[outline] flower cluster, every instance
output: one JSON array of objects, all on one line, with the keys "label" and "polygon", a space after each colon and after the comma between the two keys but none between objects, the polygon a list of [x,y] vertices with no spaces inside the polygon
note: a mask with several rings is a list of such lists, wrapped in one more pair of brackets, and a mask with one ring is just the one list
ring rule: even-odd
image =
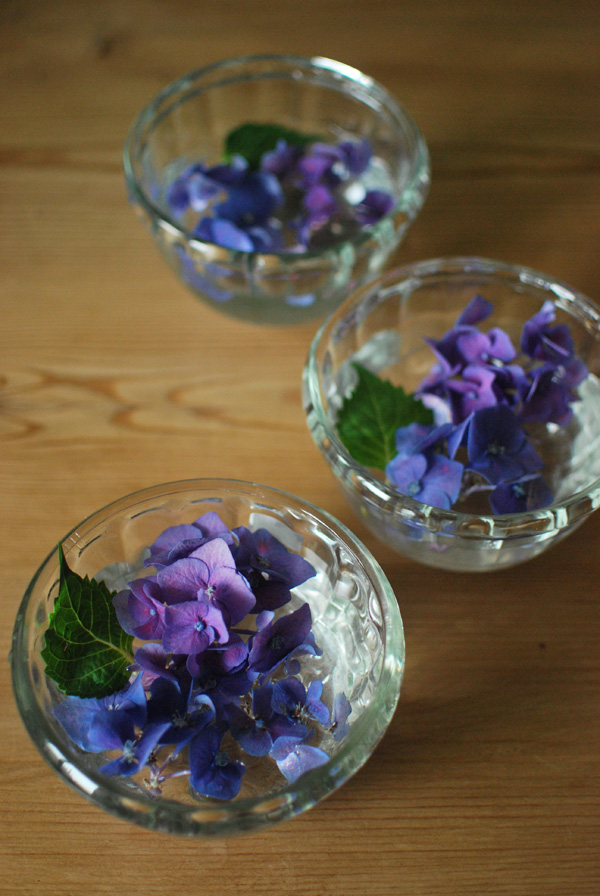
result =
[{"label": "flower cluster", "polygon": [[551,503],[554,497],[541,475],[544,464],[523,426],[533,423],[567,425],[573,416],[572,404],[577,398],[576,388],[588,374],[584,363],[575,356],[572,338],[568,326],[555,323],[555,308],[551,301],[545,302],[540,311],[523,325],[520,343],[521,358],[506,331],[496,327],[484,333],[477,325],[492,314],[493,305],[477,295],[458,317],[455,325],[438,340],[426,339],[437,360],[414,394],[434,413],[433,425],[411,424],[396,431],[396,455],[386,466],[386,477],[399,491],[427,504],[446,509],[465,496],[465,482],[469,482],[468,491],[488,491],[492,512],[498,514],[538,509]]},{"label": "flower cluster", "polygon": [[344,141],[332,144],[317,141],[299,144],[280,139],[273,149],[262,153],[258,167],[251,166],[241,154],[233,155],[229,162],[210,166],[199,161],[191,165],[170,184],[166,193],[166,201],[176,221],[184,221],[196,238],[232,249],[247,252],[277,253],[283,251],[300,252],[321,247],[337,240],[350,237],[362,227],[373,224],[390,211],[394,203],[393,198],[387,191],[362,187],[360,180],[371,164],[372,154],[368,140]]},{"label": "flower cluster", "polygon": [[292,599],[292,590],[316,574],[310,562],[291,552],[266,529],[228,528],[212,510],[192,523],[167,528],[150,547],[146,565],[155,571],[130,583],[129,588],[114,595],[113,603],[120,626],[135,639],[130,681],[122,691],[100,698],[68,697],[54,708],[55,715],[71,739],[83,750],[94,752],[114,751],[115,755],[99,769],[107,775],[133,776],[144,768],[149,793],[158,795],[166,778],[188,774],[193,794],[228,800],[238,795],[245,768],[240,750],[252,756],[269,756],[289,781],[329,760],[324,750],[310,743],[317,729],[330,730],[337,741],[346,734],[351,707],[343,694],[337,695],[331,711],[321,700],[323,685],[318,678],[305,685],[298,675],[301,667],[297,657],[321,655],[312,633],[311,607],[303,601],[293,612],[275,614]]}]

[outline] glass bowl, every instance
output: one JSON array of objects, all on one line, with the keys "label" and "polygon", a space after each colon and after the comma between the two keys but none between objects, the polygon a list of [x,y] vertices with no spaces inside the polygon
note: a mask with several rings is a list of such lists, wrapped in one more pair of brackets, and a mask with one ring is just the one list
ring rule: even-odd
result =
[{"label": "glass bowl", "polygon": [[[130,199],[149,228],[155,242],[175,272],[200,300],[231,315],[255,323],[283,325],[301,322],[328,314],[354,287],[379,273],[423,205],[429,186],[429,155],[422,135],[412,118],[381,85],[355,69],[329,59],[263,55],[222,61],[185,76],[163,89],[141,112],[131,127],[124,149],[124,167]],[[175,219],[165,195],[175,178],[199,160],[214,165],[222,159],[226,135],[248,121],[280,125],[331,142],[368,139],[373,153],[367,189],[384,189],[392,195],[393,205],[376,223],[359,228],[351,236],[331,240],[325,247],[302,252],[286,251],[275,253],[230,249],[198,238]]]},{"label": "glass bowl", "polygon": [[[597,508],[600,498],[600,311],[589,299],[551,278],[529,269],[480,258],[452,258],[426,261],[391,271],[354,293],[323,323],[310,348],[303,379],[303,399],[309,431],[353,509],[378,538],[402,555],[429,566],[468,572],[501,569],[533,558],[568,535]],[[412,393],[431,369],[435,358],[424,337],[439,340],[455,323],[460,312],[478,294],[495,306],[489,324],[506,330],[518,347],[522,324],[551,301],[558,323],[569,327],[577,356],[586,364],[590,375],[578,386],[579,399],[572,405],[573,417],[569,425],[543,424],[537,435],[554,501],[543,509],[497,514],[487,511],[461,512],[431,506],[399,493],[384,476],[356,462],[338,438],[336,420],[343,399],[353,391],[356,377],[353,361]]]},{"label": "glass bowl", "polygon": [[206,479],[163,484],[122,498],[87,518],[62,539],[67,565],[78,575],[100,576],[113,592],[127,587],[128,581],[153,572],[144,563],[148,547],[165,528],[190,523],[209,511],[216,511],[227,528],[244,526],[253,531],[265,529],[289,550],[313,564],[315,575],[292,589],[292,600],[276,611],[276,619],[308,602],[312,616],[312,630],[321,655],[300,655],[291,674],[306,682],[317,677],[323,681],[322,701],[331,705],[335,694],[344,692],[352,712],[341,721],[345,737],[323,726],[310,743],[329,754],[326,763],[311,769],[293,781],[287,780],[269,756],[250,756],[234,742],[227,746],[230,757],[247,765],[238,796],[230,800],[192,796],[187,777],[175,777],[165,782],[160,796],[150,795],[143,780],[147,767],[133,777],[109,776],[98,771],[108,755],[82,751],[65,733],[53,710],[66,699],[46,673],[41,653],[58,590],[59,568],[57,550],[53,550],[33,577],[23,599],[14,628],[11,660],[15,697],[26,728],[43,757],[75,789],[108,812],[151,829],[191,836],[225,835],[262,828],[307,810],[340,786],[364,764],[386,730],[398,701],[404,665],[404,645],[402,623],[395,596],[379,565],[361,543],[335,519],[305,501],[274,489],[244,482]]}]

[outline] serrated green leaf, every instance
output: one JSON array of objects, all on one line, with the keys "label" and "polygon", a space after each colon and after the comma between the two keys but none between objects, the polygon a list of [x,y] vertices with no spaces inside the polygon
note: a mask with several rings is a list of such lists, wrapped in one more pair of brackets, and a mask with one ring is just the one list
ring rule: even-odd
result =
[{"label": "serrated green leaf", "polygon": [[40,655],[46,664],[46,674],[55,681],[61,691],[72,696],[101,698],[122,689],[128,682],[130,675],[129,666],[133,662],[132,649],[133,638],[125,633],[119,624],[112,600],[113,596],[104,583],[87,577],[82,578],[68,567],[61,544],[59,547],[59,593],[49,621],[49,627],[45,634],[45,645]]},{"label": "serrated green leaf", "polygon": [[280,140],[284,140],[291,145],[302,147],[319,139],[316,135],[307,135],[280,125],[248,122],[236,128],[227,135],[225,143],[225,160],[230,161],[233,155],[240,155],[248,161],[250,167],[255,169],[259,167],[261,159],[264,153],[272,151]]},{"label": "serrated green leaf", "polygon": [[340,439],[355,460],[364,466],[384,470],[387,464],[397,453],[395,447],[395,434],[397,429],[415,422],[426,424],[433,423],[433,413],[411,394],[406,393],[403,388],[377,376],[361,365],[352,363],[358,374],[357,386],[349,397],[345,398],[338,414],[337,431]]}]

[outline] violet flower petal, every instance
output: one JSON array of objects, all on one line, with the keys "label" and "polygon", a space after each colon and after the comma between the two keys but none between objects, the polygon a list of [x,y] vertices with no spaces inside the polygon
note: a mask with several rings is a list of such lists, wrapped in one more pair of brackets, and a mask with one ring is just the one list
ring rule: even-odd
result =
[{"label": "violet flower petal", "polygon": [[553,494],[541,477],[535,477],[524,481],[511,483],[501,483],[490,493],[490,503],[493,514],[523,513],[540,509],[549,506],[553,501]]},{"label": "violet flower petal", "polygon": [[305,602],[299,609],[268,624],[253,637],[249,658],[249,669],[255,673],[267,673],[271,671],[291,653],[296,647],[305,642],[311,629],[312,619],[309,605]]},{"label": "violet flower petal", "polygon": [[329,761],[329,756],[321,749],[298,742],[296,738],[281,737],[276,740],[269,754],[275,761],[280,771],[289,781],[294,782],[307,772],[324,764]]},{"label": "violet flower petal", "polygon": [[191,785],[196,792],[202,795],[223,800],[233,799],[239,792],[241,785],[241,781],[245,768],[242,763],[233,761],[221,748],[222,732],[218,727],[209,727],[195,736],[189,746],[190,780]]},{"label": "violet flower petal", "polygon": [[498,484],[503,481],[516,479],[542,469],[543,463],[528,440],[512,410],[503,404],[492,408],[485,408],[476,412],[473,416],[469,429],[467,446],[469,461],[469,467],[482,475],[492,484]]}]

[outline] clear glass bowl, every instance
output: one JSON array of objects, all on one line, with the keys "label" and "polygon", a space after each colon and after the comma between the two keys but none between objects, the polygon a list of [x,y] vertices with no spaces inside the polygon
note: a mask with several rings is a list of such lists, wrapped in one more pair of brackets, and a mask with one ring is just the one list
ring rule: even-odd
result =
[{"label": "clear glass bowl", "polygon": [[[312,342],[303,378],[303,399],[309,430],[352,508],[376,536],[399,553],[424,564],[456,571],[483,571],[505,568],[534,557],[569,534],[594,511],[600,500],[600,309],[584,296],[536,271],[479,258],[453,258],[425,261],[391,271],[351,295],[324,323]],[[522,325],[550,299],[556,310],[556,322],[569,325],[576,353],[586,363],[590,374],[578,388],[580,399],[573,406],[574,418],[566,428],[547,423],[543,437],[546,479],[548,470],[555,503],[541,510],[503,515],[480,515],[438,509],[402,495],[372,471],[355,462],[336,435],[336,416],[343,397],[352,392],[356,378],[350,362],[356,361],[411,392],[432,367],[433,355],[423,337],[438,339],[455,323],[458,314],[477,293],[494,304],[492,324],[508,331],[517,346]]]},{"label": "clear glass bowl", "polygon": [[[223,61],[185,76],[163,89],[142,111],[131,128],[124,150],[124,166],[129,196],[170,265],[197,297],[232,316],[257,323],[285,325],[320,317],[333,310],[352,288],[379,273],[423,205],[429,186],[429,158],[424,138],[412,118],[381,85],[352,67],[328,59],[264,55]],[[164,198],[166,186],[191,163],[201,160],[214,165],[222,158],[225,137],[234,127],[249,122],[274,123],[308,134],[316,133],[331,141],[369,138],[379,171],[395,201],[391,210],[375,224],[360,229],[356,236],[315,252],[269,254],[235,251],[194,238],[173,220]]]},{"label": "clear glass bowl", "polygon": [[173,778],[160,797],[152,797],[135,778],[108,777],[98,772],[107,755],[84,752],[72,743],[53,715],[53,707],[64,698],[47,676],[41,655],[49,616],[57,596],[59,569],[54,548],[28,586],[15,623],[11,655],[14,692],[25,726],[43,757],[70,785],[99,806],[127,820],[155,830],[194,836],[225,835],[262,828],[305,811],[340,786],[364,764],[387,728],[398,701],[404,665],[403,627],[395,596],[379,565],[353,534],[327,514],[307,502],[277,490],[244,482],[206,479],[160,485],[122,498],[87,518],[61,540],[68,565],[80,575],[95,576],[104,569],[111,590],[123,589],[128,581],[149,572],[143,565],[143,552],[166,527],[191,522],[209,510],[216,510],[228,527],[266,528],[288,548],[306,558],[316,568],[316,576],[293,590],[293,599],[277,613],[291,612],[301,600],[310,603],[315,637],[323,656],[302,658],[301,676],[319,677],[324,681],[323,700],[331,699],[334,692],[344,691],[352,707],[347,735],[338,742],[327,732],[319,745],[331,755],[327,763],[302,775],[295,783],[288,783],[271,759],[239,753],[247,767],[239,796],[229,802],[191,797],[186,777]]}]

